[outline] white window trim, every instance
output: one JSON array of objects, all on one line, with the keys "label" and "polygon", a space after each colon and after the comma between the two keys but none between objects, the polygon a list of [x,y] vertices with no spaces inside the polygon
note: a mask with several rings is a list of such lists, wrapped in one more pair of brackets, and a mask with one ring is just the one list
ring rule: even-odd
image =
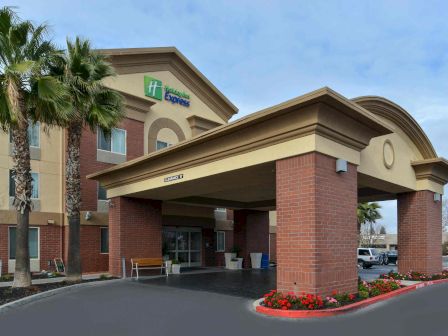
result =
[{"label": "white window trim", "polygon": [[[28,145],[33,148],[37,148],[40,149],[41,147],[41,137],[40,126],[40,122],[38,121],[33,125],[37,125],[39,129],[38,134],[38,146],[30,145],[32,144]],[[13,144],[13,141],[11,141],[11,132],[9,132],[9,143],[12,144]],[[34,124],[32,123],[33,122],[29,122],[29,126]]]},{"label": "white window trim", "polygon": [[[30,147],[37,148],[41,148],[41,136],[40,127],[40,123],[39,121],[34,124],[34,125],[38,126],[38,146],[34,146],[30,144]],[[33,125],[32,123],[29,125]]]},{"label": "white window trim", "polygon": [[[38,257],[36,258],[30,258],[30,260],[40,260],[40,238],[40,227],[32,226],[30,226],[29,229],[37,229],[38,231],[38,236],[37,234],[38,243],[37,245],[38,249]],[[15,226],[8,226],[8,234],[7,232],[8,238],[8,260],[13,260],[15,261],[17,259],[11,259],[10,254],[10,234],[9,232],[10,228],[15,228],[17,231],[17,225]]]},{"label": "white window trim", "polygon": [[[225,252],[225,239],[226,239],[225,235],[225,231],[219,230],[220,231],[216,231],[216,252]],[[218,248],[218,234],[222,234],[223,238],[223,248],[221,249]]]},{"label": "white window trim", "polygon": [[[38,178],[38,195],[39,197],[37,198],[35,198],[31,197],[32,200],[40,200],[40,175],[38,172],[32,172],[31,170],[31,173],[37,174]],[[16,196],[13,196],[9,195],[10,185],[10,171],[13,169],[9,169],[8,174],[8,195],[10,198]]]},{"label": "white window trim", "polygon": [[30,172],[36,174],[38,178],[37,184],[38,190],[38,198],[35,198],[31,197],[32,200],[39,200],[40,198],[40,174],[36,172]]},{"label": "white window trim", "polygon": [[[124,142],[125,148],[125,152],[123,153],[113,151],[112,145],[113,143],[111,138],[111,151],[98,148],[99,144],[99,134],[100,128],[98,128],[97,131],[97,150],[109,153],[111,153],[119,155],[127,155],[127,131],[126,129],[116,128],[112,128],[116,130],[124,131],[125,137]],[[111,136],[112,138],[112,133]]]},{"label": "white window trim", "polygon": [[[103,226],[101,227],[100,228],[100,254],[104,255],[108,255],[109,253],[110,252],[105,253],[107,252],[102,252],[101,250],[101,246],[102,230],[105,229],[109,230],[109,227],[105,227]],[[108,247],[109,249],[109,245],[108,243]]]}]

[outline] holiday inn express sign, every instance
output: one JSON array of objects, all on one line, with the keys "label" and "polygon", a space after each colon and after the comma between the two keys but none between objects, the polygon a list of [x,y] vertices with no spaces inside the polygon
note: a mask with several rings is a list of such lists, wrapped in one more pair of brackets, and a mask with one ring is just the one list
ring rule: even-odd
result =
[{"label": "holiday inn express sign", "polygon": [[163,100],[169,101],[173,104],[178,104],[186,107],[190,107],[190,95],[182,91],[173,88],[167,85],[163,86],[162,81],[152,77],[148,76],[144,76],[144,90],[145,96],[160,100],[165,99]]}]

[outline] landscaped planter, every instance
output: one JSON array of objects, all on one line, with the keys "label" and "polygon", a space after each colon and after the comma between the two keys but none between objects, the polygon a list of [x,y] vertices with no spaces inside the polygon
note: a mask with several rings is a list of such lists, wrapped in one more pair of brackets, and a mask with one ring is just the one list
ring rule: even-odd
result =
[{"label": "landscaped planter", "polygon": [[172,264],[171,266],[172,274],[180,274],[181,265],[179,264]]},{"label": "landscaped planter", "polygon": [[238,260],[232,260],[229,262],[229,266],[228,269],[232,270],[236,270],[240,268],[238,267],[239,263]]},{"label": "landscaped planter", "polygon": [[252,268],[255,269],[260,269],[261,267],[261,265],[262,253],[250,253],[251,263]]},{"label": "landscaped planter", "polygon": [[237,267],[238,269],[242,269],[243,267],[243,258],[236,258],[237,260],[237,264],[238,262]]},{"label": "landscaped planter", "polygon": [[407,293],[430,285],[442,283],[447,283],[448,279],[443,279],[439,280],[429,281],[414,284],[409,286],[403,287],[393,291],[355,302],[347,304],[343,306],[331,308],[304,310],[298,310],[276,309],[270,308],[262,304],[265,299],[260,299],[254,302],[254,307],[257,312],[262,314],[276,317],[291,318],[314,318],[338,315],[362,308],[375,303],[389,299],[393,297]]},{"label": "landscaped planter", "polygon": [[236,258],[237,254],[235,253],[226,253],[224,254],[225,258],[225,266],[228,270],[229,269],[231,260]]}]

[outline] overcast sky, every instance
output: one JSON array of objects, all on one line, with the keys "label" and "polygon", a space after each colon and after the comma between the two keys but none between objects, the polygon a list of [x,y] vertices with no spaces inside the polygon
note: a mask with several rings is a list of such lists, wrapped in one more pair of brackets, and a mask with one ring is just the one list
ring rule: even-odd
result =
[{"label": "overcast sky", "polygon": [[[448,157],[447,125],[448,121],[448,25],[447,21],[448,1],[358,1],[230,1],[160,1],[135,1],[33,0],[8,3],[17,7],[22,17],[38,22],[46,21],[51,25],[55,41],[63,47],[66,37],[82,36],[90,39],[96,48],[175,46],[229,98],[240,110],[238,117],[278,103],[324,86],[328,86],[349,98],[364,95],[379,95],[396,102],[412,114],[426,132],[440,156]],[[396,230],[395,202],[383,202],[384,223],[391,233]]]}]

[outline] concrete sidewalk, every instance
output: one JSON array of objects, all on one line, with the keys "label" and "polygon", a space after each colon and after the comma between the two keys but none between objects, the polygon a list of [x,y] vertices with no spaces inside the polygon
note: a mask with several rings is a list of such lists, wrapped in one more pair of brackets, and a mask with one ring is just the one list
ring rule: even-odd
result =
[{"label": "concrete sidewalk", "polygon": [[[68,278],[64,277],[54,277],[56,278],[52,278],[38,279],[32,280],[32,284],[34,285],[50,283],[56,283],[65,281]],[[97,273],[93,274],[88,274],[82,275],[82,279],[85,280],[89,280],[96,279],[100,278],[100,276],[105,274],[108,275],[108,273]],[[11,282],[0,282],[0,287],[8,287],[12,286],[13,282],[14,281],[9,281]]]}]

